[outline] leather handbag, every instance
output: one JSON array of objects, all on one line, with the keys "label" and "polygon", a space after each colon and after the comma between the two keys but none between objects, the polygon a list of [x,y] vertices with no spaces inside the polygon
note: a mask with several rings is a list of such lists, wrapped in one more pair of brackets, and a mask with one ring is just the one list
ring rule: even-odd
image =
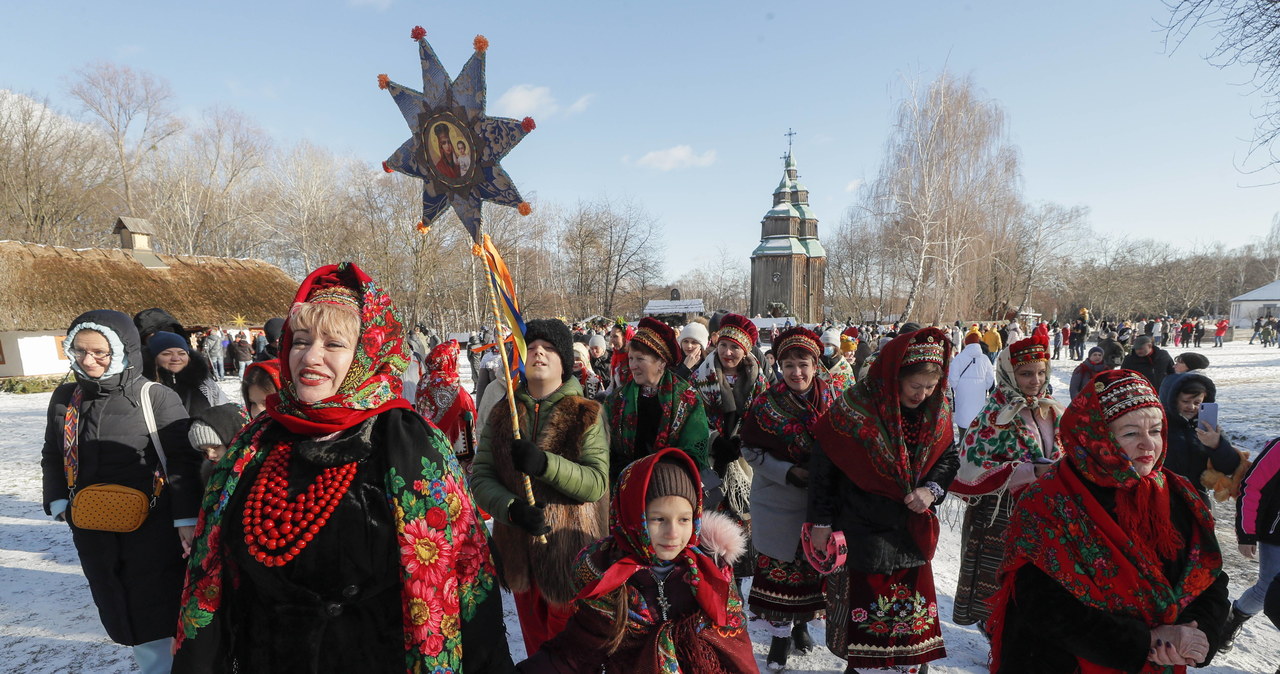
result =
[{"label": "leather handbag", "polygon": [[[153,490],[150,496],[135,488],[109,483],[98,483],[76,490],[75,485],[76,470],[69,470],[70,503],[69,510],[71,523],[81,529],[122,533],[134,531],[144,523],[163,488],[167,471],[167,461],[158,433],[150,396],[150,389],[155,382],[148,382],[143,385],[143,412],[150,437],[159,457],[161,470],[157,470],[153,477]],[[78,438],[67,438],[78,445]],[[69,465],[77,466],[79,461],[71,461]],[[69,436],[75,432],[72,428]]]}]

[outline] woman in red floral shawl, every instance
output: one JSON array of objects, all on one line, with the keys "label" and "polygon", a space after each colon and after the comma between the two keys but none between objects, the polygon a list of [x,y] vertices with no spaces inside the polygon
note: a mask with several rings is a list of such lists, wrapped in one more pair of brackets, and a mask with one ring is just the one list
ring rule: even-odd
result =
[{"label": "woman in red floral shawl", "polygon": [[[938,328],[927,328],[895,337],[881,351],[864,378],[834,401],[813,432],[817,440],[810,462],[809,502],[806,527],[810,530],[811,563],[827,575],[827,646],[837,655],[847,659],[850,669],[895,667],[904,672],[921,672],[925,663],[945,657],[931,564],[940,530],[935,510],[958,470],[946,376],[951,352],[950,339]],[[842,537],[847,544],[847,560],[833,562],[833,542]]]},{"label": "woman in red floral shawl", "polygon": [[991,672],[1096,673],[1141,672],[1145,674],[1184,672],[1188,666],[1205,666],[1215,653],[1228,610],[1227,577],[1223,572],[1212,516],[1190,483],[1162,466],[1167,449],[1162,405],[1147,379],[1128,370],[1110,370],[1097,374],[1064,413],[1058,429],[1066,457],[1024,491],[1011,520],[1001,583],[988,624],[993,634]]},{"label": "woman in red floral shawl", "polygon": [[419,413],[443,432],[458,456],[468,455],[474,449],[467,446],[468,438],[474,436],[476,405],[471,395],[461,386],[458,365],[459,346],[456,340],[449,340],[433,347],[426,359],[427,375],[420,380],[415,398],[415,407]]},{"label": "woman in red floral shawl", "polygon": [[472,498],[445,436],[412,410],[400,394],[407,359],[400,320],[387,294],[352,263],[320,267],[302,283],[284,329],[281,344],[281,390],[267,399],[267,412],[246,426],[210,478],[196,532],[179,619],[174,672],[350,672],[354,671],[507,672],[512,671],[486,528],[477,522]]},{"label": "woman in red floral shawl", "polygon": [[699,471],[692,459],[679,448],[666,448],[630,464],[622,472],[610,509],[610,535],[584,549],[577,560],[576,577],[581,588],[574,602],[576,610],[566,627],[518,667],[524,674],[734,674],[757,671],[739,594],[730,582],[732,561],[744,552],[743,531],[726,516],[703,511]]}]

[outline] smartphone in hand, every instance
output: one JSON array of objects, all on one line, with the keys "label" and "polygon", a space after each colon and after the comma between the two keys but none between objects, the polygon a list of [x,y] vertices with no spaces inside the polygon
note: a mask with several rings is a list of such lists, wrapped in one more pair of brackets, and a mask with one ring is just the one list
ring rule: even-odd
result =
[{"label": "smartphone in hand", "polygon": [[1206,402],[1200,404],[1198,417],[1199,425],[1203,426],[1207,425],[1210,430],[1214,429],[1218,427],[1218,404],[1215,402]]}]

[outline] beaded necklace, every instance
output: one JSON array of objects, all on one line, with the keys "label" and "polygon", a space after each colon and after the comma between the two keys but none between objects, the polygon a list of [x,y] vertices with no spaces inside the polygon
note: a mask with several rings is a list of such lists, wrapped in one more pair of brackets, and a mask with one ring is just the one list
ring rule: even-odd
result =
[{"label": "beaded necklace", "polygon": [[242,522],[249,553],[259,562],[269,567],[280,567],[291,561],[307,546],[326,523],[354,478],[358,461],[325,468],[306,489],[291,499],[289,495],[288,473],[292,452],[290,447],[283,443],[268,455],[256,480],[248,495],[243,513]]}]

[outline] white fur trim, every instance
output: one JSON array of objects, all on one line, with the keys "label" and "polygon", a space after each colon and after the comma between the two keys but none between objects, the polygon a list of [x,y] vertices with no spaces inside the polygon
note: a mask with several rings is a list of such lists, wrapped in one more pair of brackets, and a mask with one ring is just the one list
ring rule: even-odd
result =
[{"label": "white fur trim", "polygon": [[742,529],[729,517],[720,513],[703,511],[700,535],[701,549],[714,557],[719,557],[727,564],[732,565],[745,553],[746,549],[745,535]]},{"label": "white fur trim", "polygon": [[[75,336],[79,332],[86,329],[102,334],[109,344],[112,356],[110,364],[104,373],[99,379],[109,377],[121,373],[128,365],[126,352],[122,341],[115,331],[109,327],[86,321],[76,325],[69,331],[64,343],[66,349],[70,349]],[[89,378],[82,370],[79,362],[71,358],[71,368],[78,374],[84,377]]]}]

